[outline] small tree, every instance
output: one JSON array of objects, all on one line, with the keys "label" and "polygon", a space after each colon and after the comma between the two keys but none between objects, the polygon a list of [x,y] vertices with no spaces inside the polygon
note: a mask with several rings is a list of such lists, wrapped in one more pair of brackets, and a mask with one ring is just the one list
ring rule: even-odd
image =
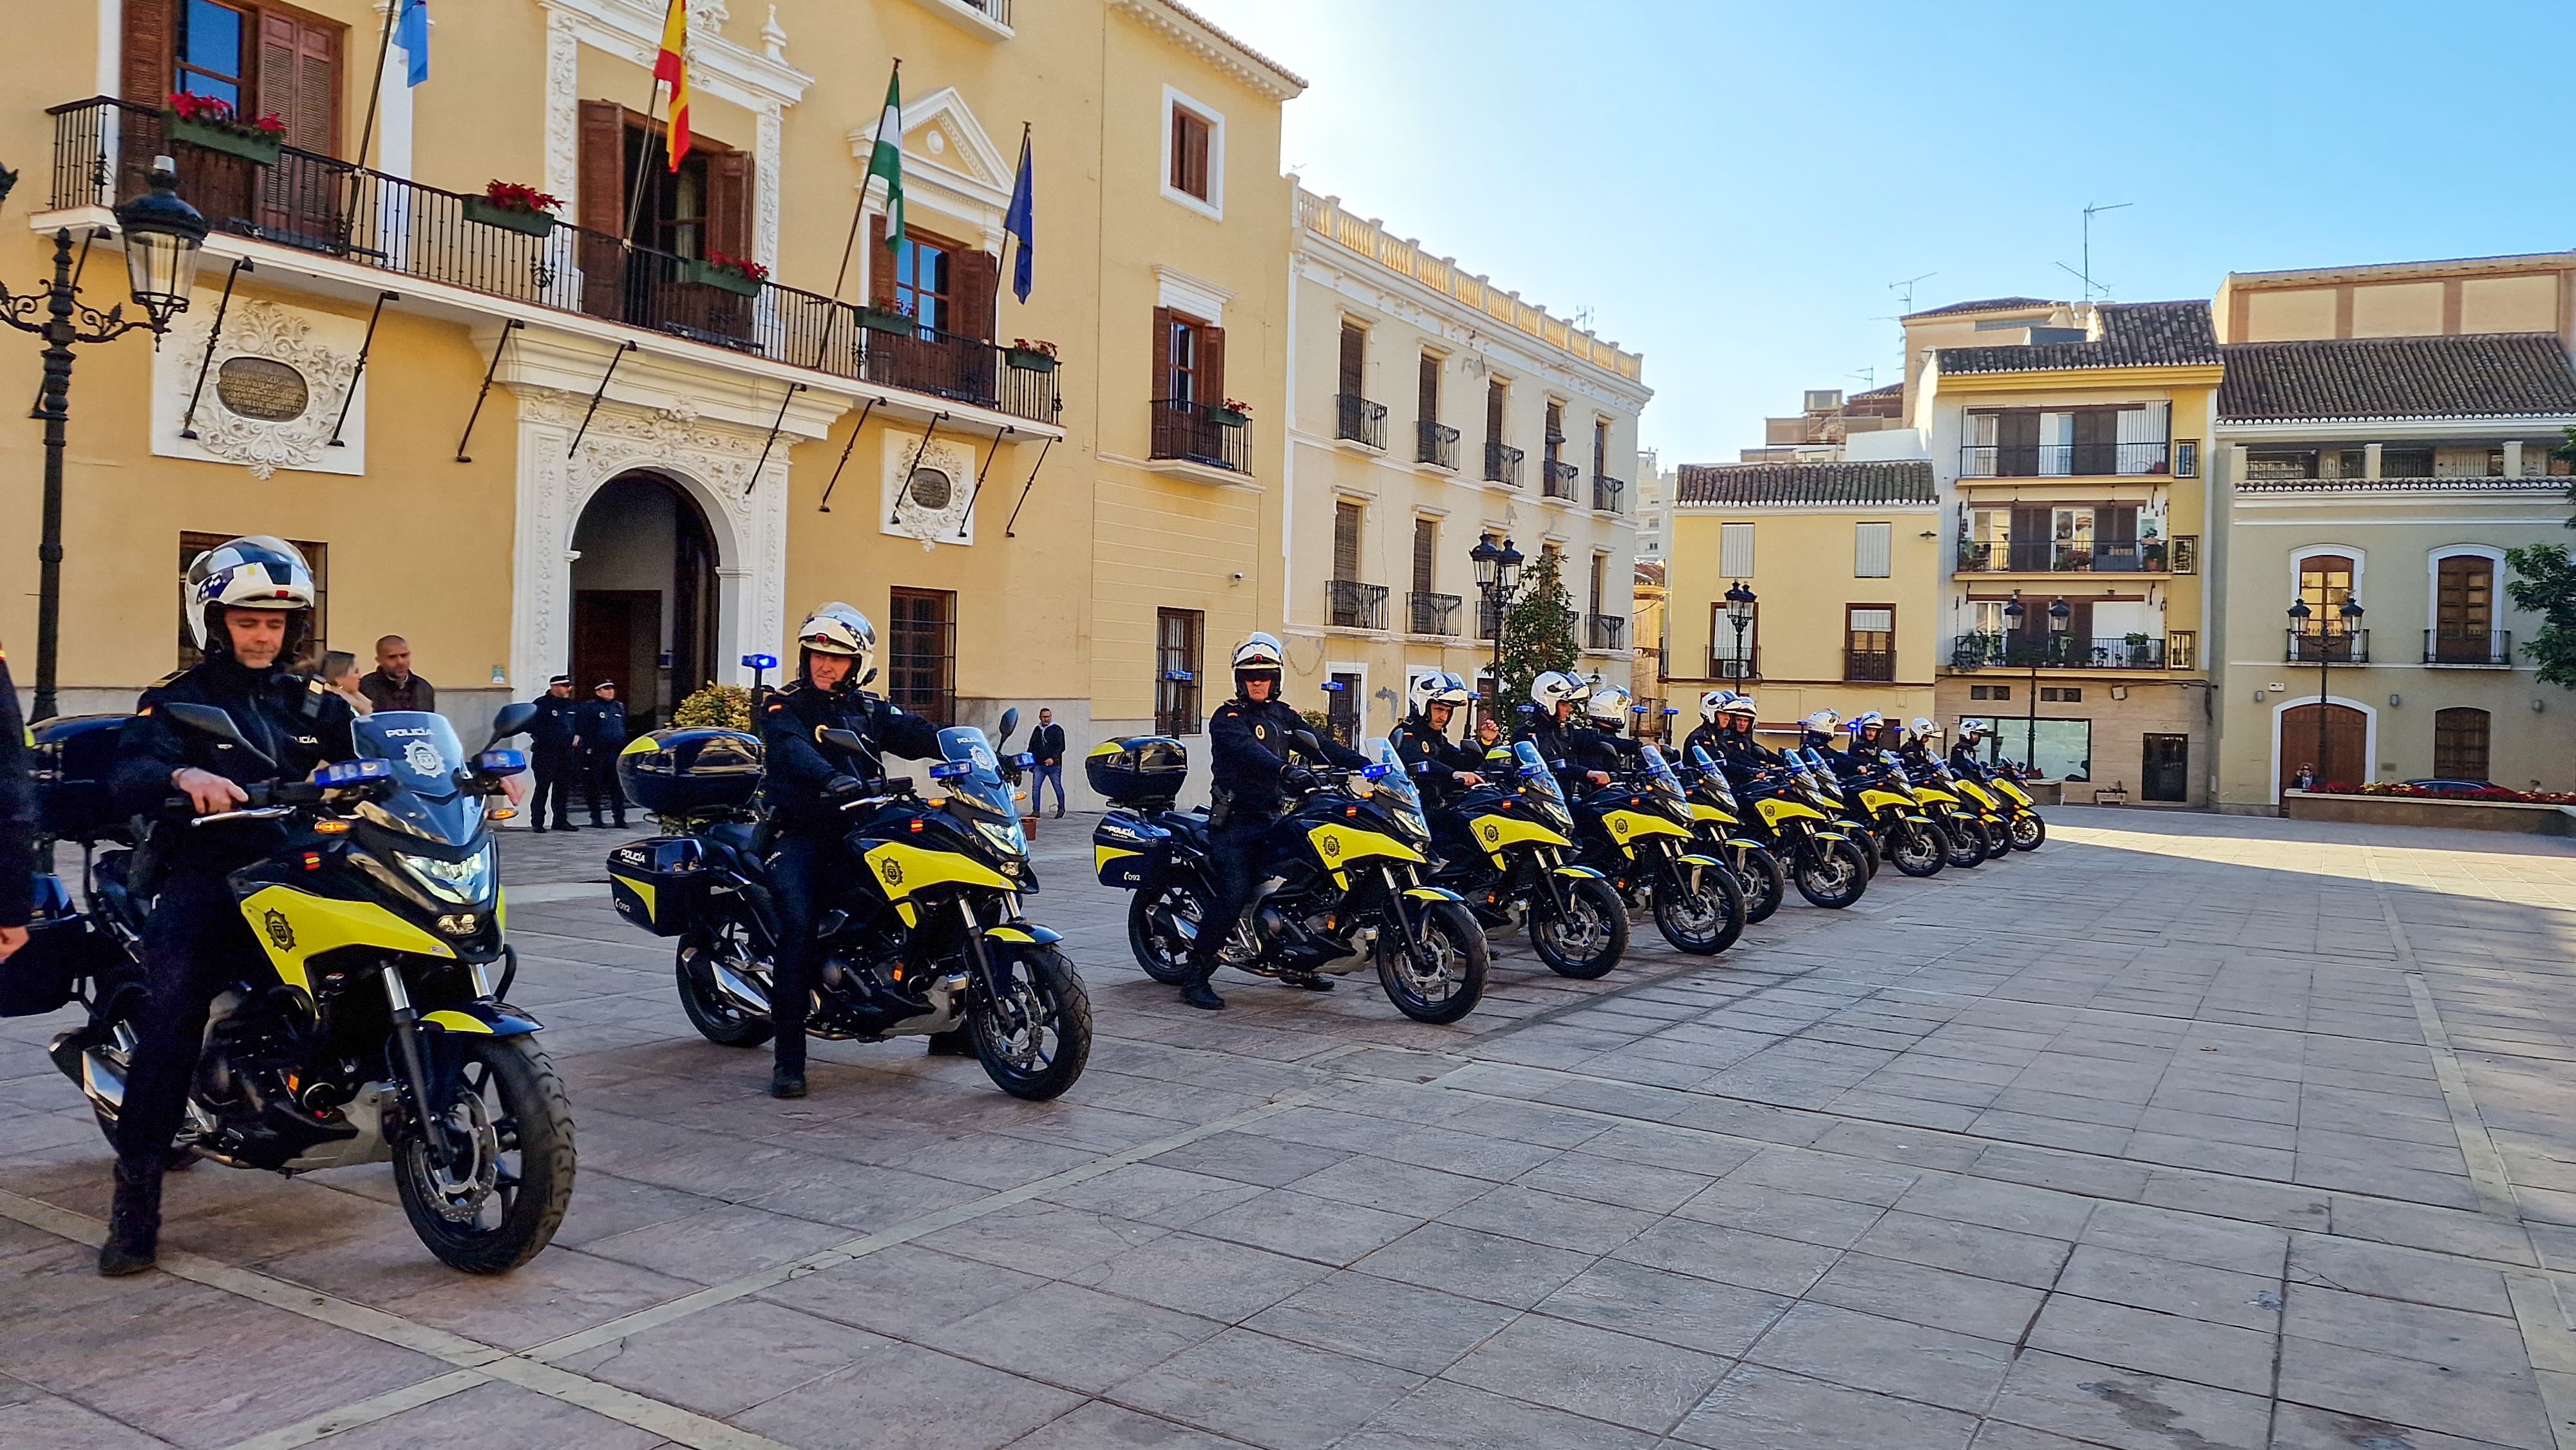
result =
[{"label": "small tree", "polygon": [[736,684],[717,684],[704,687],[686,698],[673,713],[673,727],[710,727],[746,731],[752,729],[750,692],[746,687]]},{"label": "small tree", "polygon": [[1560,556],[1543,548],[1529,564],[1519,598],[1505,611],[1502,623],[1504,635],[1499,682],[1501,719],[1509,721],[1518,705],[1526,701],[1532,681],[1544,671],[1572,671],[1581,654],[1575,635],[1576,614],[1562,577]]},{"label": "small tree", "polygon": [[[2576,690],[2576,562],[2565,545],[2529,545],[2508,550],[2505,561],[2514,576],[2506,584],[2507,593],[2516,607],[2542,617],[2543,627],[2523,643],[2524,652],[2539,665],[2538,677],[2545,682]],[[2557,458],[2576,461],[2576,428],[2570,428],[2567,444],[2554,451]],[[2576,485],[2570,485],[2570,500],[2576,500]],[[2566,526],[2576,529],[2576,516],[2571,516]]]}]

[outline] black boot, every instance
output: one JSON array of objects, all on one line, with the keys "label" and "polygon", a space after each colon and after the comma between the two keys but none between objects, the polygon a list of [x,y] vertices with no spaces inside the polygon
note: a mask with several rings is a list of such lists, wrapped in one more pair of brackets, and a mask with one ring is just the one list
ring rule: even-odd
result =
[{"label": "black boot", "polygon": [[1312,973],[1298,974],[1284,974],[1278,979],[1283,986],[1317,992],[1328,992],[1335,989],[1336,983],[1332,978]]},{"label": "black boot", "polygon": [[115,1190],[107,1237],[98,1256],[98,1273],[112,1278],[136,1274],[155,1266],[163,1169],[159,1156],[143,1159],[119,1158],[114,1169]]},{"label": "black boot", "polygon": [[772,1081],[769,1090],[770,1096],[779,1099],[801,1099],[808,1096],[808,1089],[802,1068],[779,1064],[774,1068]]},{"label": "black boot", "polygon": [[1212,990],[1210,983],[1214,970],[1213,963],[1198,967],[1189,981],[1184,984],[1179,999],[1184,1004],[1202,1010],[1223,1010],[1226,1004],[1222,998]]},{"label": "black boot", "polygon": [[930,1035],[927,1040],[926,1055],[971,1058],[978,1056],[969,1028],[959,1027],[946,1032]]}]

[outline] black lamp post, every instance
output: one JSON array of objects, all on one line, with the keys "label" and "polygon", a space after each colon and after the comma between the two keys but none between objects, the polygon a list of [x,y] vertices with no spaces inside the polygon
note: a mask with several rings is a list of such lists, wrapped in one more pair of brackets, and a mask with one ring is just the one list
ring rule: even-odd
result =
[{"label": "black lamp post", "polygon": [[[2340,636],[2329,633],[2323,620],[2318,621],[2317,633],[2304,636],[2313,640],[2320,667],[2320,691],[2318,703],[2317,745],[2313,766],[2312,788],[2327,784],[2327,759],[2330,661],[2334,646],[2331,641],[2340,637],[2348,649],[2365,610],[2357,599],[2348,594],[2337,610],[2343,626]],[[2313,611],[2304,599],[2297,599],[2287,612],[2294,638],[2303,636]]]},{"label": "black lamp post", "polygon": [[1482,602],[1494,625],[1493,696],[1489,709],[1499,725],[1501,721],[1502,665],[1506,631],[1506,613],[1519,588],[1519,571],[1525,557],[1508,537],[1498,547],[1488,535],[1470,553]]},{"label": "black lamp post", "polygon": [[41,533],[36,682],[31,721],[56,715],[64,456],[67,445],[67,400],[76,344],[101,344],[142,326],[160,336],[176,314],[187,309],[208,225],[198,211],[176,195],[177,176],[169,157],[157,157],[147,193],[115,209],[123,235],[132,299],[146,314],[139,321],[123,318],[121,304],[102,313],[77,301],[69,228],[56,231],[52,281],[41,289],[21,296],[0,285],[0,320],[46,340],[38,415],[44,420],[46,453]]},{"label": "black lamp post", "polygon": [[[2046,611],[2049,622],[2049,637],[2046,646],[2029,650],[2030,674],[2028,689],[2024,770],[2035,770],[2036,709],[2039,698],[2040,665],[2053,654],[2062,655],[2072,611],[2061,595]],[[2007,637],[2018,632],[2028,612],[2017,589],[2002,611],[2008,621]]]},{"label": "black lamp post", "polygon": [[1740,580],[1735,580],[1724,597],[1727,615],[1735,635],[1734,680],[1739,686],[1750,676],[1744,645],[1745,636],[1753,622],[1758,596]]}]

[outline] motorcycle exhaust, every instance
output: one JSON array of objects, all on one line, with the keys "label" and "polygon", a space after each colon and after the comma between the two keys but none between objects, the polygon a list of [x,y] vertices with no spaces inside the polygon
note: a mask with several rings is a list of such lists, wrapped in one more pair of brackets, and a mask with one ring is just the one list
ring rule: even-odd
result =
[{"label": "motorcycle exhaust", "polygon": [[741,1011],[763,1017],[771,1014],[769,995],[762,988],[721,961],[710,960],[708,964],[717,993]]}]

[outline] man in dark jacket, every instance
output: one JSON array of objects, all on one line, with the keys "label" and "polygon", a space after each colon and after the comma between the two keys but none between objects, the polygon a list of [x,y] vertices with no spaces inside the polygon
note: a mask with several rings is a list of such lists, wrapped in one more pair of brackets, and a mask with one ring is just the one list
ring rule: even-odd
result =
[{"label": "man in dark jacket", "polygon": [[1035,777],[1031,787],[1030,808],[1033,814],[1041,808],[1044,788],[1052,782],[1057,798],[1055,816],[1060,819],[1065,814],[1065,797],[1062,772],[1067,745],[1064,729],[1054,722],[1051,709],[1041,708],[1038,723],[1029,740],[1028,751],[1035,760]]},{"label": "man in dark jacket", "polygon": [[1523,715],[1518,738],[1530,740],[1556,775],[1569,803],[1583,801],[1592,787],[1607,785],[1618,758],[1575,720],[1577,704],[1588,691],[1583,682],[1564,672],[1548,671],[1535,677],[1529,691],[1534,709]]},{"label": "man in dark jacket", "polygon": [[573,702],[570,676],[552,676],[547,693],[533,701],[539,712],[529,726],[535,787],[529,805],[533,830],[547,831],[550,808],[553,830],[576,831],[569,817],[572,779],[576,771],[575,741],[578,734],[578,706]]},{"label": "man in dark jacket", "polygon": [[33,902],[34,876],[35,804],[28,772],[28,740],[5,655],[0,652],[0,962],[26,943]]},{"label": "man in dark jacket", "polygon": [[[804,1028],[818,969],[817,931],[823,882],[851,822],[843,806],[883,790],[885,754],[919,760],[939,756],[939,728],[860,688],[872,678],[876,637],[872,624],[854,608],[838,602],[823,606],[800,627],[797,680],[766,697],[758,720],[766,754],[763,800],[779,834],[768,866],[769,883],[779,906],[781,938],[771,1002],[774,1031],[773,1098],[806,1097]],[[822,745],[821,731],[848,730],[863,743],[859,754]]]},{"label": "man in dark jacket", "polygon": [[[320,681],[286,673],[315,600],[312,578],[299,553],[280,540],[239,538],[198,557],[188,573],[189,624],[205,659],[144,692],[136,716],[122,731],[110,783],[120,812],[160,819],[176,794],[200,817],[240,809],[248,799],[244,784],[302,780],[320,765],[353,756],[352,708]],[[266,962],[225,880],[227,873],[278,851],[287,835],[273,820],[239,820],[198,827],[162,818],[153,830],[166,867],[142,945],[148,988],[118,1123],[115,1205],[98,1266],[105,1275],[135,1274],[155,1262],[162,1170],[183,1113],[213,997]],[[175,725],[162,711],[175,702],[223,708],[258,754]]]},{"label": "man in dark jacket", "polygon": [[[1284,672],[1284,650],[1275,636],[1255,632],[1233,654],[1236,695],[1216,708],[1209,722],[1211,756],[1210,861],[1214,896],[1201,920],[1190,958],[1193,970],[1180,995],[1182,1003],[1205,1010],[1222,1010],[1225,1002],[1209,987],[1220,953],[1250,902],[1254,877],[1267,835],[1292,802],[1321,783],[1310,769],[1298,763],[1300,731],[1310,733],[1302,715],[1279,698]],[[1326,762],[1348,769],[1365,768],[1366,758],[1332,740],[1317,738]],[[1330,979],[1309,975],[1280,978],[1286,984],[1329,991]]]},{"label": "man in dark jacket", "polygon": [[1418,676],[1408,690],[1410,711],[1390,734],[1390,743],[1413,777],[1428,806],[1438,811],[1449,806],[1460,792],[1481,783],[1485,763],[1472,750],[1452,744],[1445,733],[1457,709],[1473,698],[1462,676],[1436,671]]},{"label": "man in dark jacket", "polygon": [[603,679],[594,688],[592,698],[576,708],[574,745],[579,754],[579,769],[589,797],[590,826],[601,829],[603,798],[613,805],[615,827],[626,829],[626,802],[616,778],[617,759],[629,736],[625,704],[616,698],[616,681]]},{"label": "man in dark jacket", "polygon": [[376,710],[435,712],[435,690],[429,681],[411,672],[411,648],[401,636],[388,635],[379,639],[375,646],[377,668],[360,679],[358,689]]}]

